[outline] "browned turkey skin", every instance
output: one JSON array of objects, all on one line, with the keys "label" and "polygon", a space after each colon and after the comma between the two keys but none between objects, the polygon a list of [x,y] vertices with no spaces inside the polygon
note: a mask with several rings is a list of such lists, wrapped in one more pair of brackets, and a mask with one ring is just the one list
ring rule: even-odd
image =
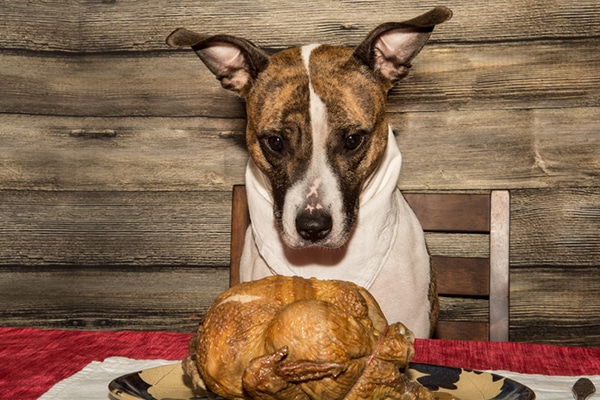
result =
[{"label": "browned turkey skin", "polygon": [[237,285],[218,296],[207,312],[195,338],[190,343],[190,355],[183,362],[184,369],[197,388],[206,388],[227,399],[303,400],[315,399],[422,399],[453,398],[432,393],[417,383],[407,379],[402,372],[414,354],[412,333],[401,323],[388,324],[375,300],[366,290],[350,282],[274,276],[257,281]]}]

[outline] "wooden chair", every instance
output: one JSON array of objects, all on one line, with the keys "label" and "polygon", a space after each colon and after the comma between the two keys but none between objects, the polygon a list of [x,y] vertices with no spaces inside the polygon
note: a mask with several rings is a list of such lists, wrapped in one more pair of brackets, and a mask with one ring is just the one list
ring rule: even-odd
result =
[{"label": "wooden chair", "polygon": [[[489,304],[489,320],[482,321],[446,320],[442,310],[434,337],[439,339],[508,341],[509,323],[509,213],[510,203],[509,192],[505,190],[494,190],[486,194],[455,194],[437,193],[417,194],[405,193],[404,196],[415,212],[425,232],[472,234],[489,236],[489,257],[452,257],[432,256],[432,263],[437,275],[438,292],[443,303],[443,297],[452,297],[486,299]],[[230,286],[240,282],[239,269],[246,231],[250,221],[248,212],[245,186],[236,184],[233,188],[232,211]]]}]

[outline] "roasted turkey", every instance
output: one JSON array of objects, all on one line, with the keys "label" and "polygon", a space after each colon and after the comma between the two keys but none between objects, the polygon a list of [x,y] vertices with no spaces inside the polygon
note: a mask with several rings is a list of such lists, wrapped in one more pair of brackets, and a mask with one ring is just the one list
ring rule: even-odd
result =
[{"label": "roasted turkey", "polygon": [[190,354],[183,362],[183,368],[197,389],[206,389],[228,399],[306,400],[311,399],[452,399],[432,393],[417,383],[408,379],[402,372],[414,354],[412,333],[401,323],[388,324],[374,298],[364,289],[350,282],[329,280],[305,279],[298,277],[273,276],[260,280],[237,285],[218,296],[207,312],[190,344]]}]

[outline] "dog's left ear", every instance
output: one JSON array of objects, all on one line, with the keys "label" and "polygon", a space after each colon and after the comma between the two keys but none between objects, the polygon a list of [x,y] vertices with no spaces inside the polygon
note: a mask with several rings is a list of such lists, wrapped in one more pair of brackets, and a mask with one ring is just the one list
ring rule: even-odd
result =
[{"label": "dog's left ear", "polygon": [[354,56],[364,63],[377,74],[386,80],[392,85],[407,75],[411,66],[411,61],[421,50],[429,38],[435,26],[448,20],[453,16],[451,10],[445,7],[437,7],[424,14],[405,22],[391,22],[380,25],[368,34],[366,38],[354,51]]},{"label": "dog's left ear", "polygon": [[245,90],[250,87],[260,72],[266,68],[269,62],[269,56],[248,40],[230,35],[218,35],[212,36],[204,35],[182,28],[178,28],[167,37],[166,42],[169,46],[177,48],[186,47],[191,47],[203,62],[217,78],[225,89],[233,90],[243,95]]}]

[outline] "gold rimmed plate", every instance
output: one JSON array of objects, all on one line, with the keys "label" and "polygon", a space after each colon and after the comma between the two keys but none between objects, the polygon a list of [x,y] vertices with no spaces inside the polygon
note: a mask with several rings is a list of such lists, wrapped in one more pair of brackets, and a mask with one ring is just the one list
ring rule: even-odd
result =
[{"label": "gold rimmed plate", "polygon": [[[535,394],[531,389],[511,379],[495,374],[465,369],[417,363],[411,363],[406,373],[410,379],[415,380],[431,390],[441,392],[446,392],[464,400],[535,400]],[[222,399],[212,393],[196,394],[192,391],[191,383],[182,370],[180,362],[148,369],[128,374],[115,379],[108,386],[113,399],[126,400],[183,400]]]}]

